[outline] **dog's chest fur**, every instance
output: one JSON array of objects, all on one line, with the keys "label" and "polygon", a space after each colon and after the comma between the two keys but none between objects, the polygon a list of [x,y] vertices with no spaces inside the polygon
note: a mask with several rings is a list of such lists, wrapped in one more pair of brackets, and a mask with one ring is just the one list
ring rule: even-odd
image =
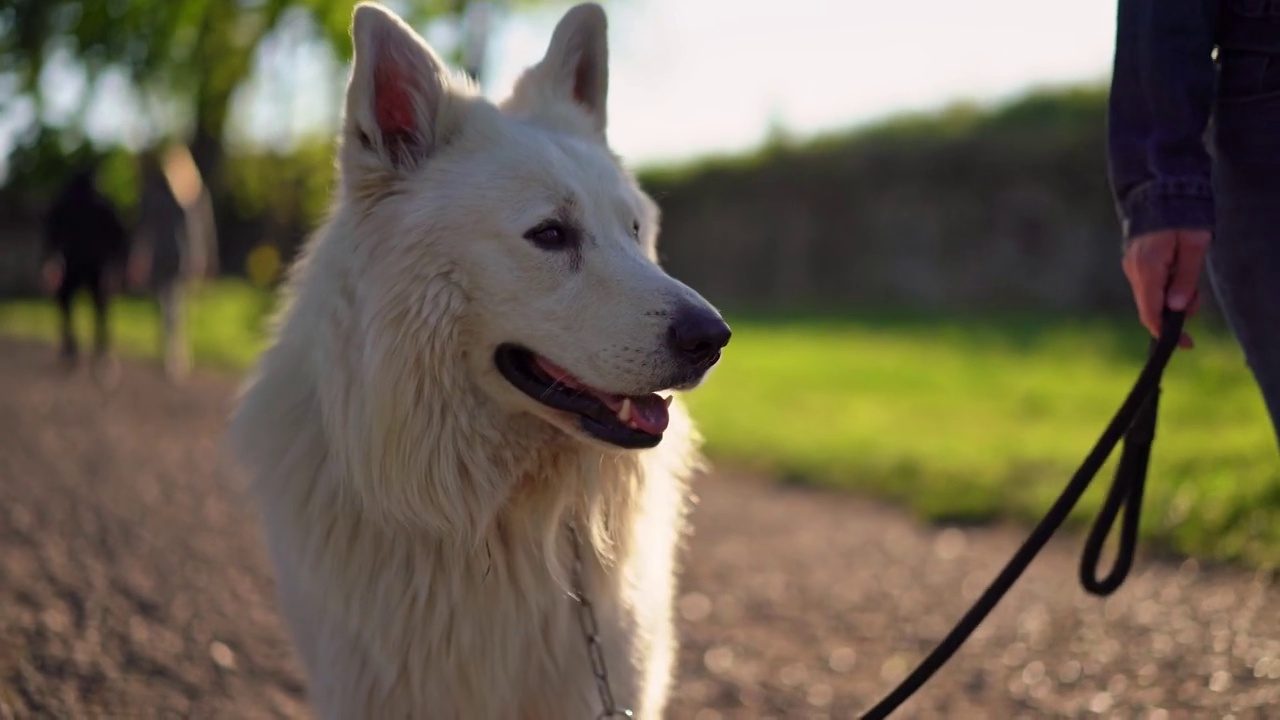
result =
[{"label": "dog's chest fur", "polygon": [[[549,571],[537,543],[520,528],[498,528],[482,547],[467,549],[340,520],[329,526],[325,537],[312,533],[307,546],[288,551],[284,546],[309,535],[304,532],[273,541],[274,550],[288,554],[276,563],[290,578],[281,583],[281,601],[290,609],[292,629],[314,681],[309,691],[323,717],[419,718],[425,708],[438,718],[590,718],[600,710],[585,644],[566,576],[562,585]],[[615,697],[637,708],[639,676],[632,664],[636,650],[627,643],[637,619],[620,597],[628,592],[593,561],[588,561],[588,592],[595,604]],[[556,546],[566,569],[571,566],[567,536]],[[364,698],[359,707],[337,705]]]}]

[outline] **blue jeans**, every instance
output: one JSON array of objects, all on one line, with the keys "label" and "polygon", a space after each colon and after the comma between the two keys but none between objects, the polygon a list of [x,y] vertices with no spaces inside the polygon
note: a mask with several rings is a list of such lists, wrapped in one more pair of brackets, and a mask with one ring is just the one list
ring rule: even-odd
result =
[{"label": "blue jeans", "polygon": [[1247,362],[1259,386],[1280,443],[1280,55],[1262,56],[1250,56],[1241,77],[1233,77],[1215,104],[1212,134],[1214,194],[1217,220],[1208,260],[1211,282],[1228,324],[1241,345]]}]

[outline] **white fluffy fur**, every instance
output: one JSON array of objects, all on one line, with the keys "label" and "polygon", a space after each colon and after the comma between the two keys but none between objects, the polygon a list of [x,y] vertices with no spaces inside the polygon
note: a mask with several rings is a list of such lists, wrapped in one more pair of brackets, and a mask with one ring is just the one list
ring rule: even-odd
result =
[{"label": "white fluffy fur", "polygon": [[[677,551],[684,527],[685,481],[698,464],[697,435],[677,399],[664,441],[652,451],[624,452],[589,440],[572,421],[518,393],[494,368],[492,352],[501,341],[522,342],[596,387],[632,394],[656,390],[671,372],[660,351],[674,304],[706,302],[656,265],[657,210],[608,150],[605,138],[607,63],[604,13],[597,5],[578,5],[561,20],[544,59],[521,78],[511,98],[496,106],[451,72],[415,33],[387,10],[364,3],[353,14],[355,51],[340,151],[340,182],[331,216],[293,267],[273,343],[243,391],[229,437],[260,504],[283,613],[305,668],[313,707],[323,718],[591,718],[601,710],[568,586],[571,553],[564,524],[575,521],[587,540],[588,593],[597,606],[615,697],[642,719],[662,716],[676,652],[671,616]],[[575,263],[522,239],[529,226],[567,206],[588,236]],[[379,97],[411,114],[411,127],[388,133]]]}]

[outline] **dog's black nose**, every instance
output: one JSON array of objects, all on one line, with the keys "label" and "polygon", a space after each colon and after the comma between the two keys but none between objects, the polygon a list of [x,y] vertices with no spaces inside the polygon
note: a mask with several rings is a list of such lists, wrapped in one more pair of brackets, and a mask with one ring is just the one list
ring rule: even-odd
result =
[{"label": "dog's black nose", "polygon": [[670,327],[670,338],[672,346],[678,356],[689,363],[700,366],[715,362],[722,348],[726,346],[731,336],[731,329],[719,315],[707,309],[695,307],[686,307],[678,311]]}]

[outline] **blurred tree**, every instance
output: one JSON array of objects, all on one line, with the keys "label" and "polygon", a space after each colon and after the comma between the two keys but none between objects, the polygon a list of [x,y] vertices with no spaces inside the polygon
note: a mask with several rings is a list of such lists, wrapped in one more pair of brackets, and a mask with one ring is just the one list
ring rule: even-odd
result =
[{"label": "blurred tree", "polygon": [[[60,127],[49,124],[45,111],[50,90],[41,80],[50,64],[65,63],[83,70],[90,89],[110,74],[121,75],[147,107],[175,107],[184,127],[154,127],[161,135],[187,134],[199,168],[215,186],[219,184],[227,123],[234,93],[251,75],[255,50],[293,11],[307,15],[321,40],[343,59],[350,56],[349,22],[355,0],[6,0],[0,6],[0,117],[21,117],[24,103],[32,125],[10,162],[10,176],[34,169],[26,164],[47,159],[54,147],[69,149],[82,143],[84,117],[92,92],[81,92],[69,122]],[[494,11],[540,3],[534,0],[389,0],[385,3],[417,27],[432,19],[450,18],[459,23],[461,40],[451,54],[475,77],[483,75],[485,46]],[[177,124],[165,113],[155,112],[159,124]]]}]

